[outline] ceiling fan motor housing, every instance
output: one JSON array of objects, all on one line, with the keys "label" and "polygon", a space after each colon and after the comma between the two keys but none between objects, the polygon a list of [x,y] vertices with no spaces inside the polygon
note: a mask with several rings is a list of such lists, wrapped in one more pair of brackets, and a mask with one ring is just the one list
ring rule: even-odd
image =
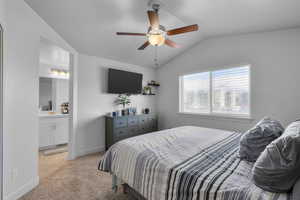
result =
[{"label": "ceiling fan motor housing", "polygon": [[153,6],[152,7],[155,12],[158,13],[160,6],[159,4],[155,3],[151,5]]}]

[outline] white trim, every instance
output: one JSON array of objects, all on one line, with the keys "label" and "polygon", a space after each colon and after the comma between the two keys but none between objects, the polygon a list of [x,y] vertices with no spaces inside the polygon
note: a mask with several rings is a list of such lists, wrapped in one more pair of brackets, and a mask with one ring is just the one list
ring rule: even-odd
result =
[{"label": "white trim", "polygon": [[69,160],[73,160],[77,158],[76,151],[76,137],[77,117],[77,60],[75,60],[76,56],[74,54],[70,53],[70,64],[69,68],[70,73],[69,84],[69,94],[70,114],[69,121],[69,136],[68,151],[68,155],[67,159]]},{"label": "white trim", "polygon": [[201,70],[199,71],[198,69],[192,70],[188,72],[184,73],[180,73],[177,75],[181,76],[192,75],[196,73],[200,73],[211,72],[216,71],[229,69],[233,68],[237,68],[245,66],[250,66],[251,68],[251,66],[250,62],[243,62],[245,63],[235,64],[227,64],[221,67],[215,67],[217,66],[211,67],[207,67],[203,69],[205,70],[201,71]]},{"label": "white trim", "polygon": [[178,86],[179,92],[178,90],[179,98],[179,112],[181,112],[183,108],[182,107],[182,101],[183,103],[182,97],[182,93],[184,85],[184,83],[182,79],[183,76],[179,76],[179,88]]},{"label": "white trim", "polygon": [[3,28],[0,23],[0,99],[1,97],[0,102],[0,149],[0,172],[0,200],[4,199],[3,198],[3,176],[3,168],[4,170],[3,163],[3,123],[3,100],[4,96],[3,89],[3,56],[4,47],[3,42],[4,42],[3,37],[3,32],[4,32]]},{"label": "white trim", "polygon": [[78,157],[88,155],[90,154],[104,152],[105,150],[105,146],[97,146],[99,147],[85,148],[80,149],[80,150],[77,154],[76,156]]},{"label": "white trim", "polygon": [[18,199],[33,189],[37,186],[38,186],[39,182],[39,176],[36,177],[32,179],[28,182],[19,188],[15,191],[9,194],[4,197],[4,200],[16,200]]},{"label": "white trim", "polygon": [[200,113],[182,112],[178,112],[177,114],[183,115],[198,116],[202,118],[208,119],[212,119],[215,120],[217,119],[232,120],[247,121],[251,122],[255,119],[248,115],[241,115],[223,114],[206,114]]},{"label": "white trim", "polygon": [[208,94],[209,98],[209,113],[213,113],[213,107],[212,109],[213,103],[213,84],[212,77],[212,73],[210,70],[209,75],[209,96]]}]

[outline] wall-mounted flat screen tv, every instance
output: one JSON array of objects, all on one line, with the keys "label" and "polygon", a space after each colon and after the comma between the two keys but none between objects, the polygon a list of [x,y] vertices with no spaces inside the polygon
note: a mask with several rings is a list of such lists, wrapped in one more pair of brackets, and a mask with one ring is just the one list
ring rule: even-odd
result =
[{"label": "wall-mounted flat screen tv", "polygon": [[125,71],[113,69],[110,68],[108,72],[108,93],[119,94],[140,94],[142,91],[142,84],[143,76],[142,74]]}]

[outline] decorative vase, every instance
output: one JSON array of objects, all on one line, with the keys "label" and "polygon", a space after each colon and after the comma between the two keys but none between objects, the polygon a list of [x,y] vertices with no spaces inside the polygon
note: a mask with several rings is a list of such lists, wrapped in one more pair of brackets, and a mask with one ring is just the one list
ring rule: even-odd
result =
[{"label": "decorative vase", "polygon": [[122,109],[121,114],[122,112],[122,116],[125,116],[126,114],[126,109]]},{"label": "decorative vase", "polygon": [[144,112],[146,113],[144,114],[149,114],[150,113],[150,109],[149,108],[145,108]]}]

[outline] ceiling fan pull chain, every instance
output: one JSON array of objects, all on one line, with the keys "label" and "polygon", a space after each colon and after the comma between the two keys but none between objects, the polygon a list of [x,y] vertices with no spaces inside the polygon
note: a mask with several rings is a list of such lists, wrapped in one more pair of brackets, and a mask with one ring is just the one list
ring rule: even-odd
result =
[{"label": "ceiling fan pull chain", "polygon": [[159,65],[158,60],[158,51],[157,53],[158,49],[157,48],[159,47],[155,46],[155,55],[154,62],[156,67],[160,66]]}]

